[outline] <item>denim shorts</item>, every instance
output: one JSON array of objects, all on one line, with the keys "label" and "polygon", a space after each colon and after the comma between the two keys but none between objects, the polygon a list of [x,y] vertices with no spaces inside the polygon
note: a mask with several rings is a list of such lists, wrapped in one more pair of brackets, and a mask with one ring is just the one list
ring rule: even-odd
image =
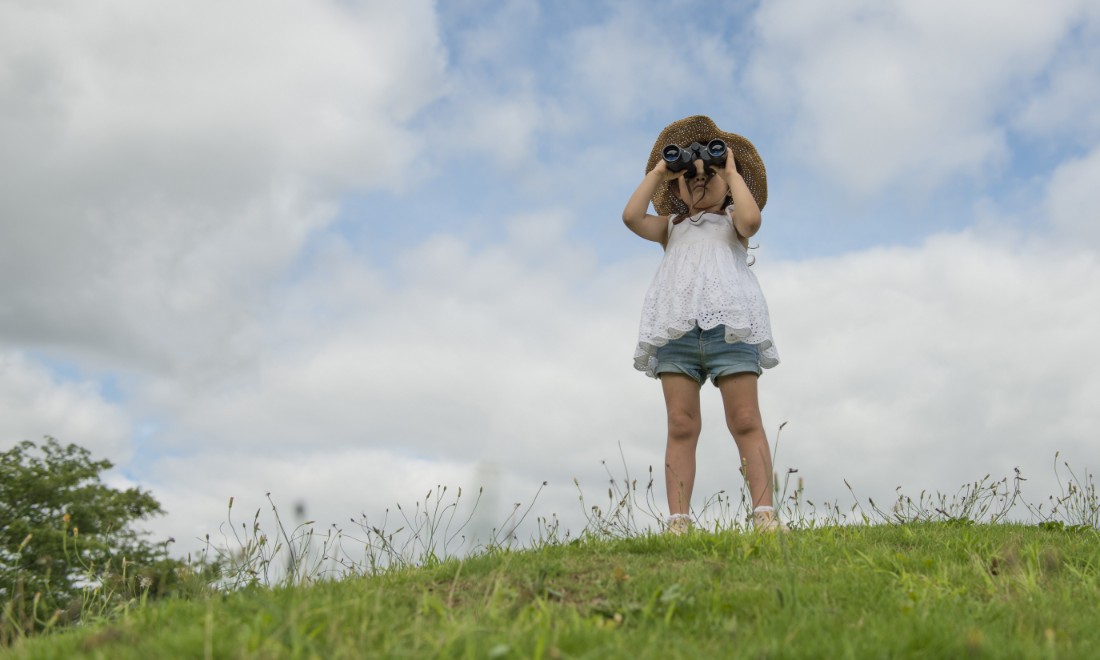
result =
[{"label": "denim shorts", "polygon": [[720,325],[708,330],[703,330],[697,325],[678,339],[669,341],[665,346],[658,347],[656,354],[657,364],[655,372],[659,376],[663,373],[679,373],[689,376],[701,385],[708,376],[716,387],[717,379],[723,376],[740,373],[753,373],[759,376],[762,372],[759,362],[759,352],[757,346],[740,342],[730,343],[725,340],[725,326]]}]

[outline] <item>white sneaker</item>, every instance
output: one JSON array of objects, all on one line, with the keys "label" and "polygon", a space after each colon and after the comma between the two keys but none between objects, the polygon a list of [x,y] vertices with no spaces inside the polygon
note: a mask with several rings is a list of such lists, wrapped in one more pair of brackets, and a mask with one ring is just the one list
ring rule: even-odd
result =
[{"label": "white sneaker", "polygon": [[678,536],[689,533],[692,529],[692,523],[690,517],[686,514],[675,514],[670,516],[667,522],[667,533]]},{"label": "white sneaker", "polygon": [[772,508],[757,507],[759,508],[753,512],[753,524],[756,531],[772,533],[779,532],[790,532],[789,527],[780,520],[778,518]]}]

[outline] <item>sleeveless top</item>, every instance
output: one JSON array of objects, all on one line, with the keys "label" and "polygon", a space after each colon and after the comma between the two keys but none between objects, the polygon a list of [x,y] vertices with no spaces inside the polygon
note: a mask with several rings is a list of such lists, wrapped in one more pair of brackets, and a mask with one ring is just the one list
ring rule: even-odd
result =
[{"label": "sleeveless top", "polygon": [[669,232],[664,255],[646,295],[642,310],[638,343],[635,354],[635,368],[655,378],[657,348],[681,337],[697,325],[705,331],[724,324],[726,342],[743,342],[758,346],[760,368],[772,368],[780,362],[772,337],[768,308],[758,281],[749,267],[747,251],[738,239],[732,224],[732,204],[724,214],[707,213],[687,218],[675,225],[669,216]]}]

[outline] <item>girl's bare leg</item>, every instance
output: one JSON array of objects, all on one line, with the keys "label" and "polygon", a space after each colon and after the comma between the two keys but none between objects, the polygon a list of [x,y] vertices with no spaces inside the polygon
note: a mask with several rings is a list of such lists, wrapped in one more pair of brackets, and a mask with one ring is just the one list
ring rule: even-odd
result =
[{"label": "girl's bare leg", "polygon": [[673,373],[662,373],[661,379],[667,411],[668,427],[665,463],[666,489],[670,514],[688,514],[696,470],[696,450],[701,428],[700,399],[700,385],[689,376]]},{"label": "girl's bare leg", "polygon": [[772,505],[773,470],[769,445],[763,428],[759,406],[757,387],[758,376],[753,373],[741,373],[723,377],[718,380],[718,386],[721,392],[727,425],[736,443],[749,487],[753,508]]}]

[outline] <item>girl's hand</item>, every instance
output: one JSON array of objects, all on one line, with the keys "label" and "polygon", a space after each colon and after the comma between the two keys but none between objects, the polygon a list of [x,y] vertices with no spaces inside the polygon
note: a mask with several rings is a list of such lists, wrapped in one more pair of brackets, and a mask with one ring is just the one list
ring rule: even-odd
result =
[{"label": "girl's hand", "polygon": [[732,220],[737,234],[746,239],[754,235],[759,229],[761,222],[761,214],[755,200],[744,179],[736,169],[736,159],[731,151],[727,158],[721,174],[729,187],[734,209]]},{"label": "girl's hand", "polygon": [[722,171],[723,177],[727,182],[733,181],[732,176],[740,176],[736,168],[736,159],[734,154],[731,150],[727,152],[727,157]]},{"label": "girl's hand", "polygon": [[666,160],[660,159],[651,171],[658,172],[661,178],[661,181],[666,183],[683,177],[686,173],[686,170],[682,170],[677,172],[671,172],[668,168]]}]

